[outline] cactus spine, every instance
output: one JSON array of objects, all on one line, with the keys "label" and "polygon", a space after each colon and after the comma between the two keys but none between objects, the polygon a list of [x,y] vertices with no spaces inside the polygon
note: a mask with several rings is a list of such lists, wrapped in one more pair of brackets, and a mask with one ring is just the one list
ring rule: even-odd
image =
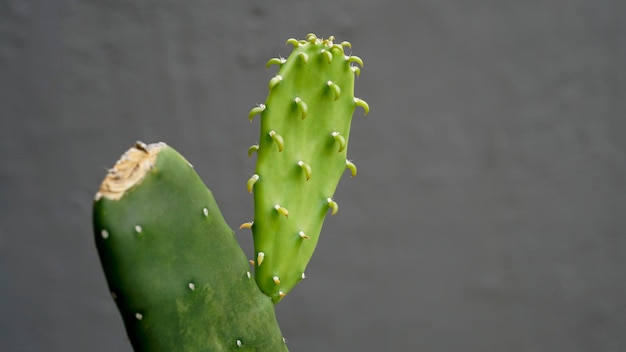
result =
[{"label": "cactus spine", "polygon": [[128,335],[135,351],[287,351],[274,314],[273,304],[258,288],[251,276],[249,263],[221,214],[210,191],[204,185],[189,163],[176,151],[162,143],[149,145],[139,143],[125,154],[109,172],[96,196],[93,215],[96,244],[111,293],[123,318]]},{"label": "cactus spine", "polygon": [[280,65],[278,72],[268,83],[269,93],[265,102],[252,109],[249,116],[252,122],[256,114],[260,116],[260,143],[251,147],[248,152],[257,154],[256,172],[247,182],[247,189],[254,194],[254,221],[245,227],[252,228],[255,251],[255,279],[262,291],[272,298],[275,303],[281,300],[304,276],[304,272],[317,244],[325,215],[329,212],[334,215],[339,207],[333,196],[338,183],[344,171],[348,169],[352,175],[356,175],[356,166],[346,159],[351,119],[357,105],[369,112],[367,102],[354,97],[354,80],[364,62],[358,57],[345,54],[344,47],[351,47],[350,43],[335,44],[333,37],[321,39],[310,33],[305,40],[288,39],[287,43],[293,45],[293,50],[287,59],[275,58],[268,61],[267,66]]}]

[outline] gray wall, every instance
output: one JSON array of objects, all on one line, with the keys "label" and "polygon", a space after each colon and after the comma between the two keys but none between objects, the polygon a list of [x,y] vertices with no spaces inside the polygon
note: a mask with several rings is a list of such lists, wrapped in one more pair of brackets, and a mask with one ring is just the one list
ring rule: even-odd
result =
[{"label": "gray wall", "polygon": [[[92,198],[106,170],[135,140],[168,142],[187,156],[213,191],[232,227],[252,218],[252,201],[244,186],[255,165],[246,155],[247,146],[257,140],[257,125],[247,123],[248,110],[265,99],[267,82],[273,72],[264,70],[265,60],[290,51],[284,40],[311,32],[353,42],[354,53],[366,61],[355,92],[371,104],[369,116],[355,116],[349,154],[359,167],[358,177],[343,179],[336,197],[341,207],[339,215],[328,219],[317,251],[302,283],[276,309],[291,351],[626,351],[626,2],[617,0],[440,1],[282,1],[4,0],[0,2],[0,345],[3,351],[131,351],[121,321],[106,288],[93,243],[90,215]],[[251,242],[248,231],[236,231],[249,254]]]}]

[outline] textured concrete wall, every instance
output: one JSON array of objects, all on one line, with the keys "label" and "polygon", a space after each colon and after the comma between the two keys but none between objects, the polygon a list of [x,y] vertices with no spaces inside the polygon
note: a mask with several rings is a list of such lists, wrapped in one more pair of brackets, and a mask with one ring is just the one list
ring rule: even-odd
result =
[{"label": "textured concrete wall", "polygon": [[[369,117],[355,116],[349,154],[359,167],[358,178],[343,180],[336,198],[342,207],[338,216],[328,219],[317,251],[302,283],[278,307],[279,320],[292,351],[626,351],[626,2],[616,0],[440,1],[299,1],[46,0],[4,0],[0,2],[0,345],[4,351],[130,351],[119,316],[107,291],[93,243],[90,221],[92,197],[107,168],[136,140],[168,142],[187,156],[214,192],[232,227],[251,218],[252,202],[243,185],[255,166],[246,156],[246,147],[257,139],[257,126],[247,123],[248,109],[264,100],[269,73],[263,67],[268,58],[289,52],[283,41],[312,32],[353,42],[354,53],[366,60],[356,91],[373,107]],[[243,245],[250,251],[249,232],[237,231]]]}]

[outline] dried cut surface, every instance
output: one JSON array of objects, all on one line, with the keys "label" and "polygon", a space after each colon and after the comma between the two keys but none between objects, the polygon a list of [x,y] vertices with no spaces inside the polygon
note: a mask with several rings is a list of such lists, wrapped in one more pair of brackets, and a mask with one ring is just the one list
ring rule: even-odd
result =
[{"label": "dried cut surface", "polygon": [[118,200],[123,197],[126,191],[141,183],[147,173],[154,168],[154,164],[159,151],[167,145],[163,142],[151,144],[146,144],[142,142],[137,142],[134,146],[125,152],[116,163],[114,167],[109,170],[99,189],[95,197],[96,201],[103,197],[113,200]]}]

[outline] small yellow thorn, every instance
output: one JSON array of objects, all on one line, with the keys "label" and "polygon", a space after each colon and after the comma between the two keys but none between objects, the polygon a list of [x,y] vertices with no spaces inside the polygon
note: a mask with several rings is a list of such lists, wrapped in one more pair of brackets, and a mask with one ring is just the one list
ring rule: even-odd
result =
[{"label": "small yellow thorn", "polygon": [[361,71],[360,67],[356,66],[350,66],[351,70],[355,73],[356,77],[359,77],[361,72]]},{"label": "small yellow thorn", "polygon": [[291,44],[295,47],[293,48],[297,48],[300,44],[298,40],[294,38],[289,38],[286,42],[286,44]]},{"label": "small yellow thorn", "polygon": [[255,183],[259,180],[259,175],[257,174],[253,174],[248,180],[246,184],[248,192],[251,194]]},{"label": "small yellow thorn", "polygon": [[297,97],[294,100],[295,103],[301,113],[301,117],[302,119],[306,118],[306,117],[308,113],[308,107],[307,105],[301,98]]},{"label": "small yellow thorn", "polygon": [[309,236],[304,233],[304,231],[300,231],[298,235],[303,239],[309,240],[310,238]]},{"label": "small yellow thorn", "polygon": [[277,145],[279,153],[280,152],[282,152],[284,148],[284,141],[282,137],[277,133],[273,130],[269,132],[269,135],[272,139]]},{"label": "small yellow thorn", "polygon": [[321,52],[323,56],[325,56],[328,63],[330,64],[332,62],[333,58],[333,56],[331,52],[326,50],[322,50]]},{"label": "small yellow thorn", "polygon": [[270,79],[268,86],[270,90],[274,88],[277,84],[281,82],[283,78],[281,75],[277,75]]},{"label": "small yellow thorn", "polygon": [[356,63],[362,67],[364,66],[363,62],[361,58],[357,56],[349,56],[345,58],[351,63]]},{"label": "small yellow thorn", "polygon": [[274,207],[274,208],[278,213],[287,217],[289,216],[289,213],[287,209],[278,204],[277,203]]},{"label": "small yellow thorn", "polygon": [[346,165],[347,169],[349,169],[351,173],[351,177],[355,177],[357,174],[357,170],[356,165],[352,162],[350,160],[346,159]]},{"label": "small yellow thorn", "polygon": [[327,202],[329,207],[332,209],[331,214],[331,215],[335,215],[338,211],[338,204],[331,198],[327,198]]},{"label": "small yellow thorn", "polygon": [[308,33],[310,34],[307,34],[306,39],[308,41],[311,43],[315,43],[317,39],[318,39],[316,35],[312,33]]},{"label": "small yellow thorn", "polygon": [[280,284],[281,281],[280,280],[278,276],[273,276],[273,281],[276,285]]},{"label": "small yellow thorn", "polygon": [[279,291],[278,294],[280,298],[282,298],[286,295],[283,291]]},{"label": "small yellow thorn", "polygon": [[359,98],[356,98],[355,96],[354,100],[355,104],[360,107],[363,108],[365,116],[366,115],[369,113],[369,106],[367,102]]},{"label": "small yellow thorn", "polygon": [[341,90],[339,86],[335,83],[329,80],[328,82],[327,80],[327,86],[330,88],[334,95],[334,100],[335,100],[339,99],[341,92]]},{"label": "small yellow thorn", "polygon": [[306,53],[302,52],[298,54],[299,59],[301,60],[303,64],[306,64],[308,61],[308,55]]},{"label": "small yellow thorn", "polygon": [[249,113],[249,119],[252,123],[254,116],[261,114],[266,108],[267,107],[263,104],[259,104],[259,105],[251,109]]},{"label": "small yellow thorn", "polygon": [[250,258],[249,262],[253,267],[255,265],[255,261],[251,259]]},{"label": "small yellow thorn", "polygon": [[257,266],[261,266],[262,263],[264,259],[265,255],[265,253],[263,252],[258,252],[257,256],[257,260],[256,262]]},{"label": "small yellow thorn", "polygon": [[273,65],[277,65],[281,66],[282,64],[286,62],[286,59],[285,59],[281,57],[277,58],[272,58],[266,62],[266,69],[270,69],[268,68]]},{"label": "small yellow thorn", "polygon": [[248,150],[248,157],[251,158],[254,152],[257,152],[259,148],[259,145],[255,144],[251,146],[250,146]]},{"label": "small yellow thorn", "polygon": [[347,47],[351,49],[352,47],[351,43],[347,41],[343,41],[342,43],[341,41],[341,46],[343,47]]},{"label": "small yellow thorn", "polygon": [[345,148],[346,146],[346,142],[345,138],[338,132],[336,131],[331,133],[332,136],[339,145],[338,153],[342,152]]},{"label": "small yellow thorn", "polygon": [[302,161],[298,161],[298,166],[300,166],[304,173],[307,181],[311,178],[312,174],[312,171],[310,165]]},{"label": "small yellow thorn", "polygon": [[333,44],[331,48],[331,49],[335,49],[339,51],[341,54],[345,54],[343,46],[342,46],[339,44]]},{"label": "small yellow thorn", "polygon": [[251,229],[253,225],[254,222],[252,221],[248,222],[246,222],[241,224],[239,228],[240,229],[245,229],[243,228]]}]

